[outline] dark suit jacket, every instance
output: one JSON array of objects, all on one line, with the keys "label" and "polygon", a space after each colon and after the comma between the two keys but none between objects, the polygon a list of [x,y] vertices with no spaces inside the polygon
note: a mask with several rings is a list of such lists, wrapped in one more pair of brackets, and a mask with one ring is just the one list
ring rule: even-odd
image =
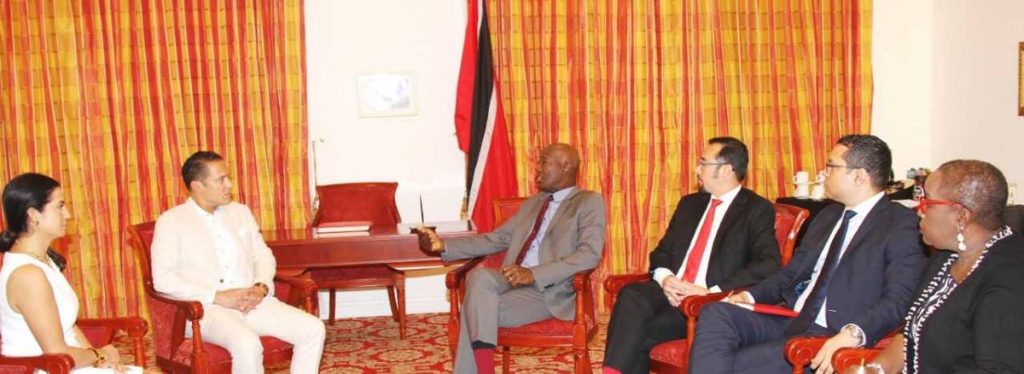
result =
[{"label": "dark suit jacket", "polygon": [[[565,198],[547,226],[545,236],[539,247],[539,265],[530,269],[535,279],[534,286],[544,294],[545,303],[553,315],[564,320],[572,320],[574,316],[575,294],[572,283],[572,276],[577,272],[595,268],[599,263],[604,246],[606,226],[604,201],[601,195],[593,191],[576,190]],[[446,250],[441,254],[444,262],[487,255],[508,249],[504,257],[503,266],[514,264],[519,252],[528,237],[545,199],[550,194],[540,193],[529,198],[522,203],[515,215],[499,228],[488,234],[446,240]]]},{"label": "dark suit jacket", "polygon": [[[920,345],[919,373],[962,373],[966,372],[1007,373],[1024,373],[1024,353],[1021,349],[1021,342],[1024,337],[1024,240],[1018,232],[996,243],[988,252],[982,262],[963,283],[959,285],[945,301],[924,323]],[[914,297],[918,296],[932,279],[952,253],[947,251],[940,251],[934,255]]]},{"label": "dark suit jacket", "polygon": [[[832,275],[828,290],[826,319],[830,328],[837,329],[852,322],[865,331],[867,345],[871,346],[900,323],[909,306],[910,298],[919,279],[926,261],[921,247],[917,216],[908,209],[883,197],[870,211],[853,237]],[[844,207],[838,203],[827,207],[813,219],[790,263],[779,271],[748,290],[758,303],[775,304],[784,301],[790,307],[794,306],[799,296],[795,287],[810,278],[814,267],[832,231],[839,222]]]},{"label": "dark suit jacket", "polygon": [[[724,291],[753,284],[779,269],[781,256],[774,230],[775,217],[773,206],[768,200],[743,187],[728,208],[714,239],[706,277],[707,286],[718,286]],[[655,249],[650,254],[650,273],[659,268],[666,268],[674,272],[680,268],[702,217],[712,196],[707,191],[684,196],[679,202],[666,232]]]}]

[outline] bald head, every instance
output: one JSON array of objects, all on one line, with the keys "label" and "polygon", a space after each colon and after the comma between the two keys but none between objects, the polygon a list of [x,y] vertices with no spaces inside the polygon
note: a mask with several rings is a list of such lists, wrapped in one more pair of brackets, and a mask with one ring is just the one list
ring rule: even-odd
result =
[{"label": "bald head", "polygon": [[999,169],[993,165],[983,161],[973,160],[955,160],[944,163],[928,179],[936,178],[932,192],[948,200],[959,203],[969,210],[974,215],[974,221],[988,229],[997,229],[1004,224],[1002,218],[1006,206],[1008,191],[1006,179]]},{"label": "bald head", "polygon": [[563,163],[572,170],[574,180],[580,165],[580,157],[578,151],[571,145],[563,143],[554,143],[545,148],[544,152],[548,152],[550,156]]},{"label": "bald head", "polygon": [[555,143],[544,148],[541,153],[536,170],[535,181],[538,189],[547,192],[554,192],[575,185],[580,165],[580,157],[578,152],[572,145],[561,143]]}]

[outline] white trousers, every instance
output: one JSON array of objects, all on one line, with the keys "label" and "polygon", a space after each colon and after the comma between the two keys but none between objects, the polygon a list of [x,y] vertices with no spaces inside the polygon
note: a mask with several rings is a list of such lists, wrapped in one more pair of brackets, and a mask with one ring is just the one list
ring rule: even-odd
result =
[{"label": "white trousers", "polygon": [[325,335],[325,324],[318,318],[302,310],[284,303],[273,297],[266,297],[252,310],[245,314],[237,310],[214,305],[204,305],[204,315],[200,322],[203,340],[223,347],[230,352],[232,359],[232,373],[241,374],[263,373],[263,349],[259,336],[270,336],[280,339],[293,345],[293,354],[289,371],[294,374],[317,373],[324,347]]}]

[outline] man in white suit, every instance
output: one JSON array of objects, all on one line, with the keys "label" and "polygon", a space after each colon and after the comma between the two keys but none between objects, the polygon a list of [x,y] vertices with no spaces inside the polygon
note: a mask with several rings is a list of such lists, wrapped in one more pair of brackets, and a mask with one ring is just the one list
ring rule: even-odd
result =
[{"label": "man in white suit", "polygon": [[163,213],[157,221],[151,250],[154,287],[157,291],[178,299],[203,302],[204,314],[201,321],[203,340],[224,347],[232,355],[232,373],[263,373],[263,351],[259,336],[272,336],[294,345],[290,373],[317,373],[325,341],[325,328],[323,322],[314,316],[273,298],[273,280],[276,270],[276,260],[263,240],[249,207],[231,200],[231,184],[224,159],[214,152],[200,151],[189,157],[182,168],[182,176],[190,194],[187,201]]}]

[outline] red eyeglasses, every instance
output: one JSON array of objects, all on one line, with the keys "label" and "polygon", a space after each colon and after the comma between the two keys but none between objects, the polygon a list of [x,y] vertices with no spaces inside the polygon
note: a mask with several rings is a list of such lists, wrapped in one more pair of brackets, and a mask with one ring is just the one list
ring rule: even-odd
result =
[{"label": "red eyeglasses", "polygon": [[924,214],[930,206],[945,205],[950,206],[954,206],[963,209],[967,210],[964,206],[958,203],[953,202],[945,200],[931,199],[922,197],[918,201],[917,212]]}]

